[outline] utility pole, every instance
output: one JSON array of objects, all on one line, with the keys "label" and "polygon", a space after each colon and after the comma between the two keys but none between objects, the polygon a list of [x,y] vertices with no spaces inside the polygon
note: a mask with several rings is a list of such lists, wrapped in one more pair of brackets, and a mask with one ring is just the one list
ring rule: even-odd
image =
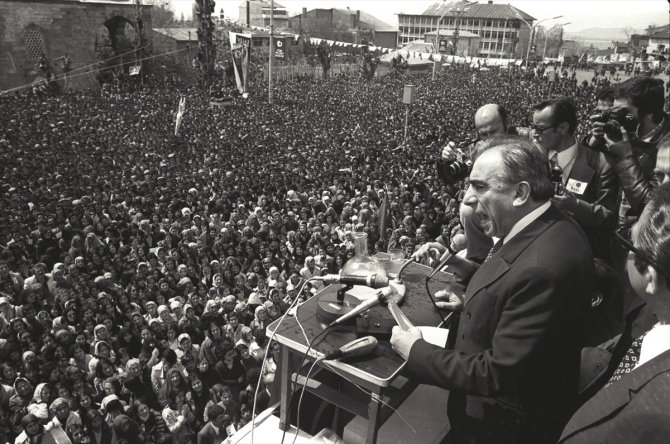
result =
[{"label": "utility pole", "polygon": [[269,104],[273,104],[273,94],[272,90],[273,80],[273,44],[274,46],[273,36],[274,26],[273,28],[274,5],[274,0],[271,0],[270,23],[269,53],[269,67],[268,90],[268,98]]}]

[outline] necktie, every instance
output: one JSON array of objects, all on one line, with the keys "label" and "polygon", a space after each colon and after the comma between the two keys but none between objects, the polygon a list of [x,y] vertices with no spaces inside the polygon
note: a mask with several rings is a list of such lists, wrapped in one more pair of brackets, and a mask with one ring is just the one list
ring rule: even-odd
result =
[{"label": "necktie", "polygon": [[646,332],[639,337],[633,340],[631,346],[624,356],[624,357],[606,385],[607,386],[621,379],[626,374],[630,373],[630,371],[634,369],[640,357],[642,341],[646,333]]},{"label": "necktie", "polygon": [[493,246],[487,255],[486,260],[485,258],[484,263],[488,261],[502,246],[503,244],[504,238],[500,238]]},{"label": "necktie", "polygon": [[550,166],[553,168],[557,166],[559,166],[558,163],[557,152],[554,152],[554,153],[550,159]]}]

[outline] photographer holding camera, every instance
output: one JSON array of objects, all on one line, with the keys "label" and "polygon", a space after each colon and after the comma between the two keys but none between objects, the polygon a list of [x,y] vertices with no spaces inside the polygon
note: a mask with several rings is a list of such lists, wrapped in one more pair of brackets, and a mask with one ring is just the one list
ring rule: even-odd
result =
[{"label": "photographer holding camera", "polygon": [[606,159],[613,167],[621,183],[624,195],[619,211],[619,226],[628,225],[637,220],[656,185],[653,176],[659,142],[665,134],[670,133],[670,120],[663,110],[664,100],[662,80],[644,76],[631,78],[621,83],[615,90],[614,103],[612,109],[591,118],[592,122],[591,135],[587,142],[590,148],[606,153]]},{"label": "photographer holding camera", "polygon": [[579,144],[575,136],[577,124],[577,111],[574,103],[566,98],[558,98],[539,103],[533,107],[533,138],[547,153],[553,173],[557,173],[554,203],[577,222],[587,235],[595,257],[610,261],[610,239],[616,225],[616,211],[619,189],[618,180],[612,168],[606,160],[603,154]]},{"label": "photographer holding camera", "polygon": [[[449,142],[444,148],[437,166],[438,175],[443,182],[451,184],[464,180],[469,176],[472,165],[484,142],[493,136],[510,135],[517,135],[519,131],[514,127],[508,125],[507,112],[500,104],[485,104],[475,112],[474,122],[479,138],[459,148],[455,142]],[[476,215],[473,214],[467,206],[462,206],[460,210],[461,220],[467,240],[467,258],[480,263],[485,259],[493,244],[492,239],[483,233]]]}]

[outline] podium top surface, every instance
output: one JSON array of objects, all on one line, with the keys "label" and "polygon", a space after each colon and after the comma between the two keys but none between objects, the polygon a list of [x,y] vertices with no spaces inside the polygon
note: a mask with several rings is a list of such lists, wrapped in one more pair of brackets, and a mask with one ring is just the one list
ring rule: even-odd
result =
[{"label": "podium top surface", "polygon": [[[267,327],[268,338],[276,331],[275,340],[299,353],[305,353],[309,344],[306,340],[311,341],[326,328],[327,324],[317,317],[317,302],[322,295],[335,294],[342,285],[330,285],[298,307],[296,317],[286,316],[281,324],[278,319]],[[347,375],[378,386],[387,387],[404,366],[405,361],[392,350],[388,340],[380,340],[374,355],[342,361],[328,361],[331,368]],[[431,272],[431,268],[411,262],[403,273],[402,278],[406,288],[406,295],[400,307],[415,326],[439,326],[442,321],[441,315],[437,313],[425,290],[425,278]],[[342,346],[358,337],[355,325],[343,325],[334,328],[319,340],[310,352],[312,358],[321,356]],[[428,284],[432,294],[450,286],[450,275],[439,271]],[[385,304],[380,304],[370,308],[371,315],[390,319],[394,319]],[[457,289],[453,290],[460,295]]]}]

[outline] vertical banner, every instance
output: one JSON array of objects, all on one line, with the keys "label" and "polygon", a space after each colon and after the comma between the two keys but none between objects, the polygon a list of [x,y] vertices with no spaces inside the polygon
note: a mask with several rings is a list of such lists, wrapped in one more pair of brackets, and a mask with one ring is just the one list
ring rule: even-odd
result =
[{"label": "vertical banner", "polygon": [[283,38],[279,38],[275,37],[274,40],[274,58],[279,59],[284,59],[285,57],[285,46],[286,40]]},{"label": "vertical banner", "polygon": [[242,66],[243,50],[242,45],[238,44],[231,44],[231,52],[235,79],[237,88],[241,95],[244,91]]},{"label": "vertical banner", "polygon": [[232,60],[236,84],[239,92],[243,94],[248,92],[248,79],[251,37],[231,32],[230,36]]}]

